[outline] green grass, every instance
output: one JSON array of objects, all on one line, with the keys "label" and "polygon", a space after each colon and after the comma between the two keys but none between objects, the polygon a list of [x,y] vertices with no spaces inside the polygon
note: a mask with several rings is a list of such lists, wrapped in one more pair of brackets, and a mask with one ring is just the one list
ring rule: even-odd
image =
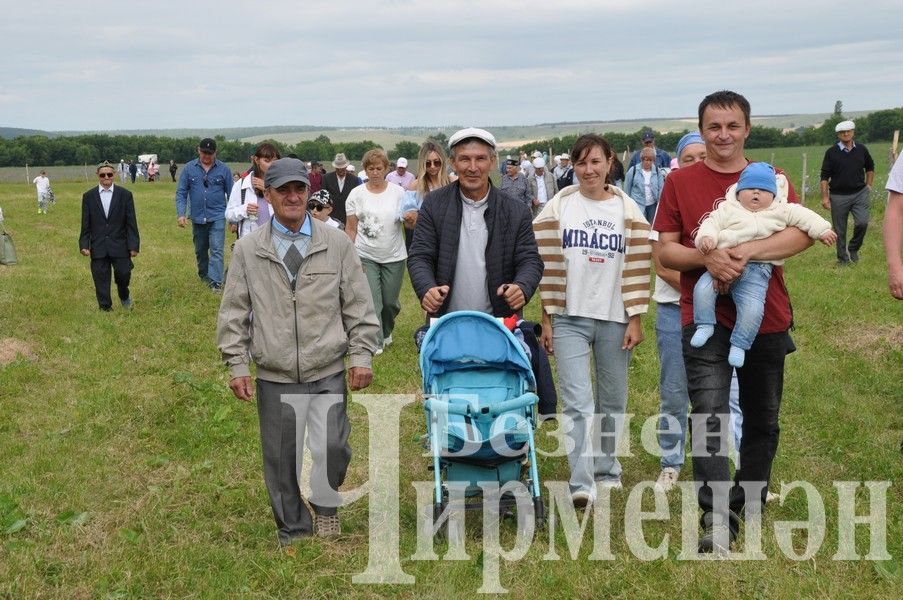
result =
[{"label": "green grass", "polygon": [[[368,505],[365,499],[343,510],[343,538],[299,544],[295,558],[279,552],[263,481],[255,407],[233,399],[215,346],[214,331],[219,298],[205,290],[196,279],[190,231],[175,227],[172,183],[134,185],[143,246],[133,276],[134,312],[100,313],[96,307],[87,260],[77,250],[80,198],[88,184],[56,182],[57,204],[46,217],[36,215],[33,185],[0,184],[0,202],[19,251],[19,265],[0,268],[0,355],[15,345],[22,352],[0,370],[0,598],[383,597],[460,598],[474,593],[481,584],[480,526],[468,522],[467,561],[415,561],[415,496],[411,482],[432,480],[416,439],[424,428],[419,402],[403,410],[400,435],[401,551],[403,569],[417,579],[414,585],[354,585],[351,577],[365,570],[368,556]],[[767,509],[763,561],[685,562],[675,558],[680,548],[679,497],[670,499],[670,520],[645,525],[646,541],[653,546],[669,535],[669,557],[645,563],[631,556],[624,534],[624,491],[611,505],[613,561],[590,562],[591,540],[585,539],[577,561],[569,559],[560,529],[555,539],[560,561],[542,560],[549,547],[548,532],[540,532],[524,560],[501,564],[501,583],[516,597],[848,597],[897,597],[903,584],[903,499],[901,475],[903,304],[890,299],[881,248],[882,203],[876,201],[861,264],[850,269],[834,269],[833,251],[820,245],[788,262],[786,279],[794,300],[797,352],[787,358],[781,437],[773,481],[810,481],[825,498],[828,532],[820,551],[808,562],[785,559],[774,541],[773,522],[805,520],[806,506],[800,495]],[[835,480],[892,480],[887,499],[889,561],[835,561],[838,525]],[[658,410],[657,361],[651,313],[644,321],[647,338],[637,351],[630,370],[631,456],[623,459],[626,489],[658,476],[658,460],[641,450],[640,425]],[[421,320],[412,290],[405,284],[395,344],[375,361],[374,393],[417,393],[420,380],[411,333]],[[352,407],[354,457],[347,484],[353,488],[367,479],[368,431],[365,411],[355,403]],[[542,480],[567,481],[568,466],[564,457],[541,459]],[[857,551],[864,555],[869,544],[861,527],[857,533]],[[774,160],[792,171],[793,148]],[[549,450],[556,444],[542,429],[539,444]],[[503,542],[513,544],[512,525],[503,525]],[[539,316],[536,301],[527,308],[530,318]]]}]

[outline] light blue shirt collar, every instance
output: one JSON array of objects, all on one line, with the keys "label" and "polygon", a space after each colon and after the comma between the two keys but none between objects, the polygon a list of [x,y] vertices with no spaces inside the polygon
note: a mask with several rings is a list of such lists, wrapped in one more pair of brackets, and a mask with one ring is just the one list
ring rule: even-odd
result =
[{"label": "light blue shirt collar", "polygon": [[310,220],[314,217],[308,212],[301,227],[299,232],[293,232],[282,224],[274,217],[272,219],[272,223],[274,228],[281,233],[290,236],[305,235],[309,237],[312,235]]},{"label": "light blue shirt collar", "polygon": [[837,144],[841,151],[846,152],[851,152],[856,146],[854,141],[851,146],[848,150],[843,143],[844,142],[838,142]]}]

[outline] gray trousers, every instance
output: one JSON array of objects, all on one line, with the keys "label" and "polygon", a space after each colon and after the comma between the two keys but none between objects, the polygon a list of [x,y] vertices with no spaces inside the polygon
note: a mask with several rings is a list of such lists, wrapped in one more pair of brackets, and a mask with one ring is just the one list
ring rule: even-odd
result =
[{"label": "gray trousers", "polygon": [[346,409],[345,371],[310,383],[292,384],[276,383],[257,379],[257,399],[264,468],[264,477],[281,544],[295,538],[313,534],[312,515],[302,500],[299,483],[302,464],[305,435],[312,459],[310,503],[316,513],[322,515],[334,515],[342,501],[337,491],[344,481],[351,456],[351,450],[348,440],[351,428]]},{"label": "gray trousers", "polygon": [[[861,191],[851,194],[830,194],[832,224],[837,236],[836,250],[838,262],[848,262],[850,258],[848,252],[858,252],[862,246],[869,222],[870,194],[868,187],[863,187]],[[853,216],[853,233],[848,246],[846,242],[848,218],[851,212]]]}]

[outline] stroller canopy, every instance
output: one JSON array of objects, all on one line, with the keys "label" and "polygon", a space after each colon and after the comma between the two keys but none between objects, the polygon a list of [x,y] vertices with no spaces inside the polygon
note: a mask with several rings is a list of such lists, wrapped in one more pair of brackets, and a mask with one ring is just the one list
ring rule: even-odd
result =
[{"label": "stroller canopy", "polygon": [[433,378],[446,372],[483,367],[515,372],[527,380],[531,389],[535,388],[535,381],[530,362],[520,342],[501,322],[491,315],[474,311],[460,311],[447,314],[430,327],[422,343],[420,359],[424,391],[428,391]]}]

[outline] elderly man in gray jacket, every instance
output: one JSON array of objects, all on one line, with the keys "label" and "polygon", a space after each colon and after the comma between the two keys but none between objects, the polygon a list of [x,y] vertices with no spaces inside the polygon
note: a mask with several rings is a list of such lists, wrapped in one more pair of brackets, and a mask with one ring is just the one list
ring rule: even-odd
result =
[{"label": "elderly man in gray jacket", "polygon": [[[231,376],[229,385],[236,397],[247,402],[254,396],[249,361],[256,363],[258,407],[264,463],[264,476],[278,530],[277,539],[283,547],[300,537],[338,535],[340,530],[337,508],[341,502],[337,489],[343,483],[352,452],[348,441],[350,426],[346,410],[345,357],[348,361],[348,386],[353,390],[363,389],[372,382],[371,359],[377,347],[379,325],[360,260],[349,238],[342,232],[314,219],[307,212],[309,181],[304,164],[298,159],[285,158],[272,162],[264,178],[265,195],[275,214],[271,221],[235,243],[218,319],[218,345]],[[310,503],[315,513],[314,520],[302,499],[298,480],[305,433],[312,456]]]},{"label": "elderly man in gray jacket", "polygon": [[532,197],[532,213],[534,218],[541,212],[547,202],[552,199],[559,190],[556,180],[546,167],[545,161],[542,157],[538,157],[533,160],[534,173],[533,177],[528,180],[530,193]]}]

